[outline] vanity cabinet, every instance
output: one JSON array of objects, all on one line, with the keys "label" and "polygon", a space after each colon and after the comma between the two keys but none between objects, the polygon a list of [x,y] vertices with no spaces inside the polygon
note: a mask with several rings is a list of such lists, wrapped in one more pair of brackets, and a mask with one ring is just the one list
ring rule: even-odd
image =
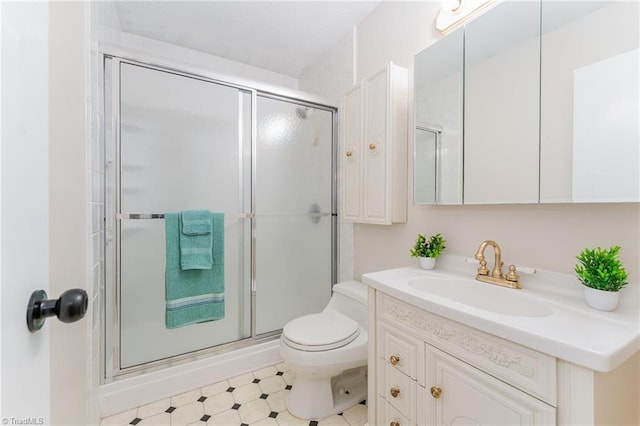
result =
[{"label": "vanity cabinet", "polygon": [[408,70],[390,63],[384,69],[365,79],[345,95],[343,116],[342,187],[342,210],[344,219],[362,223],[381,224],[402,223],[406,222],[407,189],[406,174],[407,148],[407,112]]},{"label": "vanity cabinet", "polygon": [[369,292],[369,358],[368,387],[369,424],[394,426],[407,425],[495,424],[514,425],[573,425],[638,424],[637,397],[640,393],[638,378],[640,363],[640,353],[608,373],[600,373],[515,343],[417,307],[405,299],[401,300],[371,286]]},{"label": "vanity cabinet", "polygon": [[376,395],[376,420],[372,424],[450,425],[461,419],[479,424],[544,425],[556,424],[556,382],[555,359],[490,335],[418,309],[382,293],[371,291],[369,300],[375,300],[375,320],[369,323],[375,323],[375,360],[370,363],[369,381],[375,381]]}]

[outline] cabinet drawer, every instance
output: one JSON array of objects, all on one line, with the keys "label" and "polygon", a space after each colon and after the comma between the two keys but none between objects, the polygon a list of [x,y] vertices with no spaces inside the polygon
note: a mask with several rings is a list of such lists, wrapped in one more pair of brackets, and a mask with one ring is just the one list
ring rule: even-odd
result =
[{"label": "cabinet drawer", "polygon": [[386,364],[384,368],[384,380],[380,381],[380,385],[378,391],[379,395],[384,396],[387,401],[404,416],[410,421],[415,421],[416,417],[416,403],[417,399],[416,392],[417,383],[398,370]]},{"label": "cabinet drawer", "polygon": [[424,385],[424,344],[422,340],[401,331],[389,324],[382,321],[378,323],[378,357],[384,359],[386,363],[402,372],[414,380],[417,380],[420,384]]},{"label": "cabinet drawer", "polygon": [[380,414],[378,418],[378,424],[381,426],[408,426],[416,423],[410,421],[390,404],[385,400],[381,397],[379,397],[378,402],[380,405]]},{"label": "cabinet drawer", "polygon": [[428,343],[550,404],[556,407],[556,367],[555,358],[461,324],[430,313],[377,291],[376,317],[387,322],[400,324],[408,330]]}]

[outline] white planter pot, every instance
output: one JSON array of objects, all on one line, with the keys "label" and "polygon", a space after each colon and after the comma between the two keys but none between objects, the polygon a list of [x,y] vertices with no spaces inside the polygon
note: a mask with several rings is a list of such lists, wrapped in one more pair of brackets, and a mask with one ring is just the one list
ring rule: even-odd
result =
[{"label": "white planter pot", "polygon": [[435,258],[425,257],[419,257],[419,259],[420,265],[423,269],[428,270],[434,269],[436,261],[436,259]]},{"label": "white planter pot", "polygon": [[585,293],[585,300],[588,305],[593,308],[598,310],[605,311],[610,311],[615,310],[618,304],[620,296],[620,292],[616,292],[604,291],[585,286],[584,285]]}]

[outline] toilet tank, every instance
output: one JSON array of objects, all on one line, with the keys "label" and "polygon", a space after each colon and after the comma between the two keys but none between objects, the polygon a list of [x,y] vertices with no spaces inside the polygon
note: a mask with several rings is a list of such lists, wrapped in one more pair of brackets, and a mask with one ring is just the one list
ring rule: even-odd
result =
[{"label": "toilet tank", "polygon": [[333,286],[333,294],[328,305],[323,311],[334,310],[340,312],[358,322],[364,329],[368,331],[368,287],[359,281],[347,281],[338,283]]}]

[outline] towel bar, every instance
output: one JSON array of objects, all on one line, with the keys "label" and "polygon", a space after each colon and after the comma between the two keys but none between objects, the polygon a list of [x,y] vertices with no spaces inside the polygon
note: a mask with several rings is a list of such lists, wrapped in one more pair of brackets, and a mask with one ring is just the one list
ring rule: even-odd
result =
[{"label": "towel bar", "polygon": [[[132,213],[130,214],[120,213],[115,215],[117,220],[128,219],[164,219],[164,214],[154,214],[156,213],[148,214],[138,214]],[[245,213],[241,214],[225,214],[225,218],[249,218],[253,217],[253,213]]]}]

